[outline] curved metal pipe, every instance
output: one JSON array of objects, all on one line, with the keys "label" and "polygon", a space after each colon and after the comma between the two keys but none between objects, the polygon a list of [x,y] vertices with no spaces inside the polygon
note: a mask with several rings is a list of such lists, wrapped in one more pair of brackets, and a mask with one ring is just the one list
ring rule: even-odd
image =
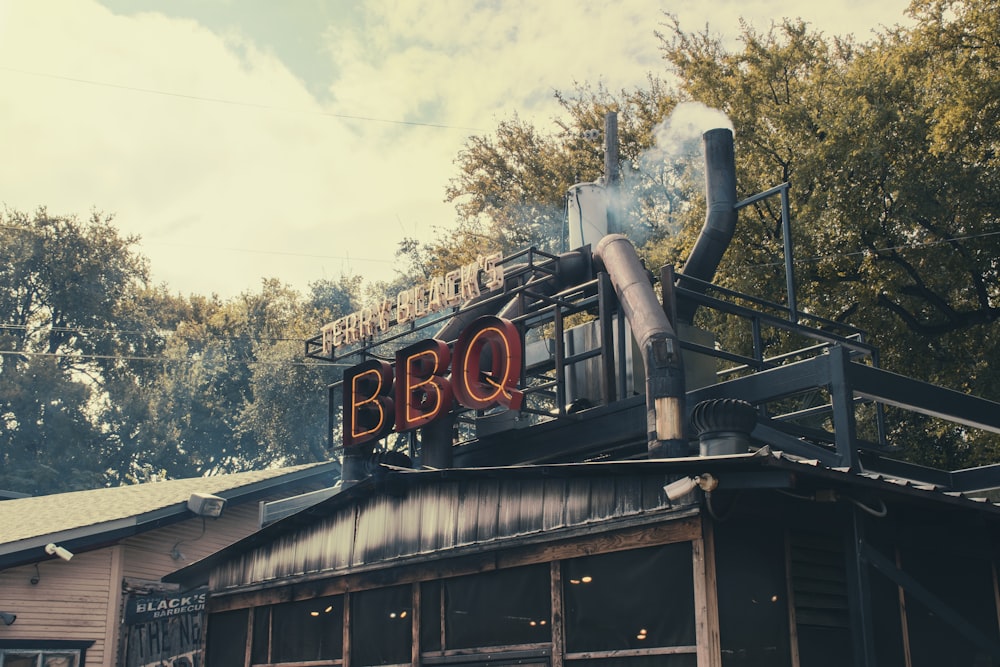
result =
[{"label": "curved metal pipe", "polygon": [[686,413],[684,372],[679,339],[656,296],[648,273],[642,265],[631,242],[623,235],[614,234],[604,237],[598,244],[593,254],[603,265],[610,278],[642,354],[645,370],[648,443],[648,458],[664,458],[688,455],[688,442],[685,436]]},{"label": "curved metal pipe", "polygon": [[[737,220],[735,163],[733,133],[728,128],[716,128],[704,133],[706,196],[706,220],[698,238],[682,270],[682,274],[707,282],[712,281],[722,257],[733,237]],[[693,320],[698,304],[690,300],[678,304],[678,321],[689,323]]]}]

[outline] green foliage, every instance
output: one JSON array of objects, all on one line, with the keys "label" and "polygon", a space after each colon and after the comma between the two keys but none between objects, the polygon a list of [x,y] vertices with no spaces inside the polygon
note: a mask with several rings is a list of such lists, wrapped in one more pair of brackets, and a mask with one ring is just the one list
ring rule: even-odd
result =
[{"label": "green foliage", "polygon": [[239,471],[278,465],[290,465],[326,459],[326,386],[336,380],[334,366],[305,360],[303,340],[315,334],[320,323],[350,310],[360,281],[346,277],[339,281],[314,282],[310,302],[277,280],[265,280],[259,293],[247,292],[228,302],[192,298],[192,309],[177,324],[167,343],[161,377],[151,392],[152,421],[141,466],[169,470],[174,477]]},{"label": "green foliage", "polygon": [[91,488],[120,473],[143,412],[129,410],[150,378],[130,372],[128,359],[157,353],[163,343],[157,334],[143,332],[143,314],[134,308],[146,281],[147,263],[132,250],[134,239],[120,237],[108,218],[96,213],[87,221],[51,216],[42,208],[32,216],[10,211],[0,218],[0,242],[9,260],[0,266],[0,473],[0,487],[29,492]]},{"label": "green foliage", "polygon": [[96,213],[87,222],[39,211],[32,216],[8,211],[0,221],[0,241],[7,252],[0,270],[0,488],[37,494],[147,481],[153,477],[187,477],[325,460],[327,385],[337,380],[336,367],[304,359],[304,342],[324,322],[355,309],[363,287],[359,277],[315,282],[307,299],[275,280],[265,281],[258,293],[249,292],[229,301],[199,296],[182,297],[148,284],[146,260],[134,251],[135,239],[120,237],[110,218]]},{"label": "green foliage", "polygon": [[[459,214],[460,234],[421,247],[411,244],[408,251],[446,269],[495,242],[506,252],[519,245],[551,245],[556,224],[538,225],[533,210],[561,208],[564,192],[573,183],[598,179],[603,168],[600,148],[581,139],[584,130],[600,127],[606,111],[619,113],[625,228],[651,262],[682,265],[705,217],[698,172],[683,166],[701,161],[694,155],[664,156],[661,143],[677,112],[692,102],[725,112],[735,131],[739,196],[745,197],[790,181],[797,295],[801,310],[865,329],[880,349],[882,367],[962,391],[1000,400],[1000,373],[990,361],[1000,355],[996,321],[1000,313],[1000,242],[998,153],[1000,149],[1000,17],[992,0],[916,0],[910,7],[914,27],[889,29],[869,43],[827,36],[798,20],[785,20],[761,32],[744,23],[740,47],[732,51],[708,31],[688,32],[669,14],[659,35],[671,85],[651,76],[648,89],[613,94],[584,86],[558,97],[566,114],[549,134],[517,119],[501,123],[494,136],[473,138],[458,158],[459,174],[447,191]],[[715,278],[725,287],[781,303],[785,297],[780,201],[776,197],[742,209],[736,234]],[[916,460],[959,466],[994,460],[995,442],[967,429],[899,417],[894,438]],[[727,348],[745,347],[749,341],[744,329],[717,328]],[[790,343],[779,333],[771,342],[777,350]]]},{"label": "green foliage", "polygon": [[[305,297],[275,280],[229,301],[195,295],[185,298],[149,284],[146,260],[135,251],[135,239],[119,237],[110,217],[95,213],[89,220],[5,211],[0,221],[5,260],[0,266],[0,489],[44,493],[147,480],[152,474],[182,477],[325,459],[327,385],[340,377],[337,367],[304,360],[302,340],[316,334],[318,326],[398,288],[468,263],[483,252],[509,253],[530,245],[549,251],[564,250],[566,192],[571,185],[602,178],[604,152],[584,132],[602,128],[607,112],[617,112],[622,175],[617,220],[652,265],[682,265],[705,218],[699,161],[688,143],[666,151],[673,122],[694,103],[725,112],[735,131],[739,197],[745,197],[790,181],[797,295],[801,310],[865,329],[880,349],[883,368],[1000,401],[1000,330],[1000,172],[1000,15],[993,0],[913,0],[913,27],[889,29],[868,43],[823,35],[800,21],[783,21],[762,32],[743,24],[741,47],[730,51],[710,31],[688,32],[669,15],[659,35],[667,70],[643,88],[615,93],[585,84],[557,96],[564,113],[547,132],[515,117],[501,122],[491,135],[472,137],[456,159],[457,171],[444,196],[457,207],[458,224],[426,243],[404,238],[397,253],[404,269],[394,283],[365,284],[357,275],[315,282]],[[779,202],[773,198],[744,209],[715,280],[725,287],[781,303],[786,299]],[[913,461],[953,468],[998,460],[1000,443],[968,429],[892,411],[890,437]],[[711,327],[729,350],[748,346],[747,328],[720,321]],[[793,343],[780,331],[767,340],[777,351]]]}]

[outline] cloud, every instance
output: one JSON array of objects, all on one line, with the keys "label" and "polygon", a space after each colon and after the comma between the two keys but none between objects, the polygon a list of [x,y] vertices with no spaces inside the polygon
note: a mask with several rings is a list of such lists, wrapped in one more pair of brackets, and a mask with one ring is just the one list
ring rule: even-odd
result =
[{"label": "cloud", "polygon": [[[264,41],[261,16],[241,29],[237,3],[231,21],[211,22],[154,13],[115,14],[93,0],[0,1],[0,128],[6,141],[0,167],[0,202],[25,211],[45,204],[52,213],[87,215],[93,207],[114,214],[123,233],[143,235],[141,250],[150,257],[155,278],[178,292],[229,295],[258,288],[261,277],[277,277],[303,290],[309,281],[351,271],[373,279],[392,278],[395,244],[404,235],[427,235],[454,222],[454,210],[443,201],[445,187],[455,172],[453,161],[470,133],[489,133],[501,119],[517,114],[547,130],[559,110],[552,91],[570,91],[576,82],[603,83],[613,90],[644,85],[647,73],[663,68],[654,31],[663,17],[658,7],[645,0],[555,2],[442,0],[434,3],[371,0],[345,14],[321,13],[314,29],[324,37],[329,66],[293,69],[277,57],[298,34],[275,31],[272,43]],[[736,16],[761,17],[788,8],[770,0],[738,5],[687,1],[671,7],[692,31],[712,19],[714,28],[737,34]],[[863,11],[893,11],[870,2],[847,19],[862,20]],[[311,71],[327,73],[329,81],[304,80]],[[309,20],[298,16],[293,24],[301,29]],[[326,90],[319,100],[310,91]]]}]

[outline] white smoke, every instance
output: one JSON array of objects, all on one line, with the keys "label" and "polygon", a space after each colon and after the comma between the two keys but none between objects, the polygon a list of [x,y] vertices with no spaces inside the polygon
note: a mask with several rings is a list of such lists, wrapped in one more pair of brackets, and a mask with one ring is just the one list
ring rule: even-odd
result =
[{"label": "white smoke", "polygon": [[638,245],[657,229],[669,234],[677,232],[677,214],[688,205],[690,195],[704,180],[704,162],[702,134],[710,129],[727,128],[733,131],[733,124],[723,112],[698,102],[685,102],[677,105],[670,115],[652,129],[653,145],[645,151],[628,167],[623,169],[623,186],[620,194],[625,232]]},{"label": "white smoke", "polygon": [[701,135],[710,129],[723,128],[734,129],[732,123],[725,113],[698,102],[682,102],[676,106],[672,113],[653,129],[654,145],[640,157],[640,167],[667,164],[674,164],[683,159],[687,161],[702,155]]}]

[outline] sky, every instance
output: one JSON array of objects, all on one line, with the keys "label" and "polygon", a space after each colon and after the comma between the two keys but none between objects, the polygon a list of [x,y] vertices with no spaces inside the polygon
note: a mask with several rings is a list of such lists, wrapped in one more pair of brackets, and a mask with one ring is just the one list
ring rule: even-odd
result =
[{"label": "sky", "polygon": [[122,234],[139,236],[138,251],[149,258],[153,281],[177,293],[231,297],[260,290],[262,279],[275,278],[304,292],[313,281],[357,274],[370,281],[395,278],[394,252],[404,236],[429,240],[455,224],[454,206],[444,201],[446,185],[456,175],[455,158],[471,136],[490,134],[500,122],[516,115],[547,131],[559,112],[553,93],[572,91],[578,81],[618,90],[642,87],[649,73],[665,73],[656,33],[668,9],[688,32],[707,28],[735,47],[742,17],[760,31],[784,17],[800,17],[827,35],[852,35],[864,41],[885,26],[906,23],[907,0],[805,0],[676,0],[666,3],[643,0],[432,0],[0,0],[0,206],[9,210],[89,217],[94,210],[111,215]]}]

